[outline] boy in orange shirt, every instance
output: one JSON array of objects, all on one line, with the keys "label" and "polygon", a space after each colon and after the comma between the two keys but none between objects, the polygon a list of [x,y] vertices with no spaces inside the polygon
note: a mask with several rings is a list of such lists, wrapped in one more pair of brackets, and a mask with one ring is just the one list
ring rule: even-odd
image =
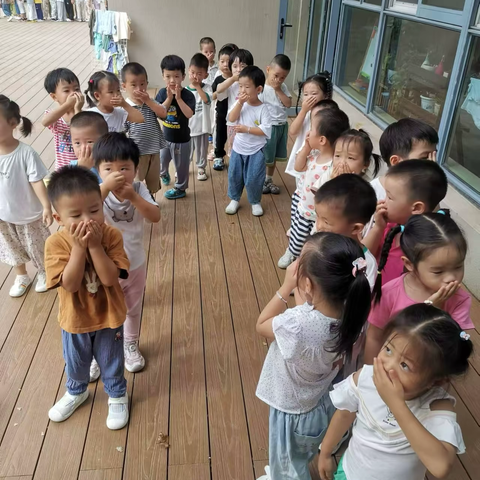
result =
[{"label": "boy in orange shirt", "polygon": [[48,289],[58,288],[59,300],[59,322],[62,329],[62,339],[67,378],[67,392],[49,411],[49,419],[57,423],[66,420],[88,398],[89,368],[94,355],[100,366],[105,390],[109,397],[109,411],[107,419],[107,427],[114,430],[123,428],[128,422],[128,401],[124,371],[123,326],[126,316],[126,306],[119,278],[128,278],[129,261],[123,247],[123,240],[120,231],[104,223],[103,202],[97,177],[85,168],[66,166],[53,173],[48,186],[48,196],[55,210],[54,218],[64,228],[50,237],[45,246],[45,263]]}]

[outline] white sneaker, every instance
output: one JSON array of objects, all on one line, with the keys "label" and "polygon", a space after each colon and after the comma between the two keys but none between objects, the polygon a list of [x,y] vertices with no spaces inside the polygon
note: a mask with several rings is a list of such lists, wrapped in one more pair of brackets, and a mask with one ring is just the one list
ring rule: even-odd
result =
[{"label": "white sneaker", "polygon": [[239,208],[239,202],[234,200],[231,200],[231,201],[225,210],[225,213],[229,215],[233,215],[236,214]]},{"label": "white sneaker", "polygon": [[90,377],[89,382],[92,383],[96,381],[97,381],[100,376],[100,368],[95,358],[93,358],[90,367]]},{"label": "white sneaker", "polygon": [[68,22],[72,22],[72,20],[68,18],[65,20]]},{"label": "white sneaker", "polygon": [[28,275],[17,275],[15,279],[14,285],[10,288],[9,294],[11,297],[16,298],[23,296],[26,292],[29,286],[32,282]]},{"label": "white sneaker", "polygon": [[37,275],[37,279],[35,287],[35,291],[38,293],[42,293],[47,292],[46,279],[46,274],[44,273],[40,273]]},{"label": "white sneaker", "polygon": [[258,478],[257,480],[271,480],[270,473],[270,469],[268,465],[264,468],[266,474]]},{"label": "white sneaker", "polygon": [[108,416],[106,422],[108,428],[112,430],[117,430],[121,429],[127,425],[129,419],[128,400],[128,396],[126,393],[123,397],[117,398],[113,398],[109,397],[108,403],[109,407],[109,411]]},{"label": "white sneaker", "polygon": [[202,181],[203,181],[207,180],[207,176],[204,170],[202,169],[198,169],[197,180]]},{"label": "white sneaker", "polygon": [[252,215],[258,217],[263,215],[263,209],[260,203],[256,204],[253,204],[252,207]]},{"label": "white sneaker", "polygon": [[51,421],[56,422],[62,422],[69,418],[82,403],[86,401],[89,395],[88,389],[80,395],[72,395],[66,392],[62,398],[50,409],[48,414]]},{"label": "white sneaker", "polygon": [[139,371],[143,369],[145,365],[145,360],[138,348],[138,341],[131,342],[125,342],[124,345],[125,367],[129,372],[134,373]]},{"label": "white sneaker", "polygon": [[9,16],[7,20],[7,22],[11,22],[14,18],[13,16]]},{"label": "white sneaker", "polygon": [[278,264],[277,264],[279,268],[284,269],[285,269],[292,263],[296,260],[296,257],[290,252],[288,248],[287,249],[283,256],[279,259]]}]

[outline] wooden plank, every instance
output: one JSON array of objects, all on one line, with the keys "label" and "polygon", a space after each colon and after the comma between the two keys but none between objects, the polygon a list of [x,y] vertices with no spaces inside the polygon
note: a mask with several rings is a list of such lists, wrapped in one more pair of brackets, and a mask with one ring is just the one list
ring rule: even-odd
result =
[{"label": "wooden plank", "polygon": [[453,382],[454,387],[464,402],[466,406],[478,424],[480,422],[480,403],[478,400],[480,397],[480,377],[474,369],[470,368],[464,378],[462,378]]},{"label": "wooden plank", "polygon": [[[48,423],[48,411],[55,401],[64,365],[62,357],[61,336],[61,330],[58,324],[58,301],[56,301],[48,320],[18,399],[0,448],[0,475],[8,476],[23,475],[30,475],[34,473],[38,455],[41,449]],[[24,454],[29,451],[29,455]]]},{"label": "wooden plank", "polygon": [[[198,242],[201,248],[200,261],[200,269],[206,369],[212,474],[213,480],[252,479],[253,472],[242,388],[233,326],[222,258],[222,244],[220,240],[217,216],[224,215],[223,199],[217,206],[214,198],[213,185],[217,182],[213,181],[203,182],[194,181],[197,206]],[[216,179],[218,173],[210,170],[210,179]],[[237,297],[241,292],[234,292]],[[217,214],[216,207],[220,208]]]},{"label": "wooden plank", "polygon": [[122,468],[116,468],[114,469],[93,470],[81,471],[78,477],[78,480],[122,480]]},{"label": "wooden plank", "polygon": [[33,477],[31,476],[17,476],[13,477],[0,477],[0,480],[32,480]]},{"label": "wooden plank", "polygon": [[188,465],[175,465],[169,466],[168,470],[169,476],[168,475],[169,480],[184,480],[192,478],[196,480],[210,480],[210,468],[208,464],[190,464]]},{"label": "wooden plank", "polygon": [[255,478],[258,478],[265,474],[265,468],[268,464],[268,460],[258,460],[253,462],[255,475]]},{"label": "wooden plank", "polygon": [[195,197],[189,193],[186,198],[176,202],[175,219],[175,244],[172,341],[170,431],[171,445],[169,452],[169,465],[198,464],[207,462],[209,458],[205,382],[205,376],[200,295],[200,285],[195,213]]},{"label": "wooden plank", "polygon": [[174,234],[174,202],[166,200],[160,192],[156,197],[160,205],[162,218],[159,223],[152,226],[152,232],[145,297],[143,309],[140,343],[141,350],[146,359],[146,368],[136,376],[131,405],[130,421],[124,468],[124,479],[150,480],[165,479],[167,475],[167,460],[168,452],[158,441],[160,433],[168,434],[169,416],[170,365],[173,280]]}]

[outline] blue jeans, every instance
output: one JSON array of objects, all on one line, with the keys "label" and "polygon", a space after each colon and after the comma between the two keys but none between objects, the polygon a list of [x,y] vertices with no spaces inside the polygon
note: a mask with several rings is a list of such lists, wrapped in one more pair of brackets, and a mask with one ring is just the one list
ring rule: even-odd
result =
[{"label": "blue jeans", "polygon": [[270,473],[272,480],[311,480],[308,464],[318,452],[319,447],[324,437],[330,421],[335,411],[334,407],[327,392],[320,400],[317,406],[309,412],[302,414],[286,414],[271,407],[269,419],[269,459]]},{"label": "blue jeans", "polygon": [[248,201],[252,205],[260,203],[262,195],[266,172],[265,158],[262,150],[259,151],[252,155],[241,155],[232,150],[229,161],[228,174],[228,197],[236,201],[240,201],[244,187],[246,188]]},{"label": "blue jeans", "polygon": [[10,4],[2,3],[2,9],[5,15],[5,16],[10,17],[11,15],[11,13]]},{"label": "blue jeans", "polygon": [[73,395],[78,395],[86,391],[89,381],[89,375],[90,365],[94,356],[98,363],[101,371],[101,377],[106,392],[110,398],[120,398],[126,394],[126,380],[124,376],[123,325],[116,329],[108,328],[93,332],[80,334],[72,334],[62,330],[63,353],[66,364],[67,381],[66,386],[68,392]]}]

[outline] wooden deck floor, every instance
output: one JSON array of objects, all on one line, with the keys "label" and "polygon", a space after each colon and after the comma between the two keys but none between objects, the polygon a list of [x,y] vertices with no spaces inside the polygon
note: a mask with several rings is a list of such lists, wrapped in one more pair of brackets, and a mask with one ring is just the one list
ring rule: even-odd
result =
[{"label": "wooden deck floor", "polygon": [[[147,362],[145,370],[135,375],[128,374],[128,390],[131,401],[131,418],[127,428],[113,433],[106,428],[107,398],[100,383],[89,385],[90,399],[67,421],[61,424],[49,423],[47,411],[65,390],[60,329],[57,322],[58,301],[56,293],[37,294],[31,290],[23,298],[13,299],[7,294],[15,275],[6,265],[0,265],[0,480],[121,480],[185,480],[252,480],[262,473],[268,454],[268,408],[255,397],[255,389],[267,349],[267,343],[255,333],[256,317],[280,285],[284,273],[275,266],[287,244],[285,233],[289,226],[290,196],[294,188],[294,180],[279,169],[275,180],[282,190],[280,196],[264,196],[265,216],[253,219],[245,199],[237,216],[225,216],[227,173],[210,171],[208,182],[198,182],[192,174],[187,198],[168,202],[161,193],[157,196],[162,212],[161,223],[145,227],[145,247],[148,254],[148,277],[144,302],[140,345]],[[0,72],[0,91],[19,103],[22,114],[35,122],[34,134],[27,140],[41,155],[46,165],[51,168],[54,158],[52,135],[39,124],[44,111],[53,103],[42,87],[45,74],[53,68],[63,66],[75,71],[84,85],[95,68],[86,24],[49,23],[33,24],[7,23],[3,18],[0,22],[0,39],[3,53]],[[457,409],[468,452],[457,461],[451,480],[479,479],[480,461],[480,358],[477,354],[466,380],[455,383],[453,392],[458,399]],[[473,316],[480,328],[480,305],[475,302]],[[170,447],[164,448],[164,435],[168,435]],[[473,339],[480,349],[479,335],[475,332]]]}]

